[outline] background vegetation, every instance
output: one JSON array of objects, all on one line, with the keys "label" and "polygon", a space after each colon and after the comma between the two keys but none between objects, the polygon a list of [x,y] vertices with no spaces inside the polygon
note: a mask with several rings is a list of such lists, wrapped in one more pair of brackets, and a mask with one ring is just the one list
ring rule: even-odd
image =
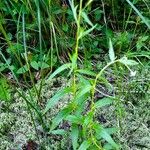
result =
[{"label": "background vegetation", "polygon": [[[49,149],[51,144],[49,138],[54,140],[58,138],[60,142],[63,137],[67,141],[68,137],[71,142],[67,143],[68,149],[80,150],[93,149],[93,150],[100,149],[123,149],[121,139],[123,132],[125,115],[129,108],[129,104],[140,109],[140,106],[149,108],[149,95],[150,79],[149,75],[150,63],[150,0],[99,0],[54,0],[6,0],[0,2],[0,101],[1,114],[5,113],[9,116],[12,111],[12,104],[22,103],[25,107],[29,115],[36,134],[36,143],[28,141],[27,147],[31,142],[34,146],[38,143],[40,149]],[[108,109],[108,114],[111,114],[110,106],[113,107],[115,115],[113,118],[115,122],[114,128],[111,123],[107,125],[103,122],[103,115],[99,121],[97,116],[101,116],[101,111]],[[43,90],[47,83],[52,85],[47,90],[54,92],[45,99],[43,95]],[[8,132],[5,128],[5,123],[3,122],[0,127],[0,136],[4,136]],[[149,124],[146,116],[150,115],[148,108],[141,117]],[[41,133],[38,132],[38,125],[42,128],[43,139],[41,140]],[[50,115],[52,110],[57,108],[55,115]],[[149,149],[149,145],[142,145],[142,148]],[[65,149],[65,146],[60,147],[53,146],[57,149]],[[64,86],[60,86],[63,81],[59,81],[64,79]],[[57,76],[61,78],[57,82]],[[8,121],[9,127],[12,121]],[[44,138],[45,144],[41,144]],[[63,101],[65,95],[67,100]],[[13,94],[17,93],[17,98]],[[18,103],[19,96],[21,99]],[[58,91],[57,87],[61,87]],[[67,123],[64,128],[64,123]]]}]

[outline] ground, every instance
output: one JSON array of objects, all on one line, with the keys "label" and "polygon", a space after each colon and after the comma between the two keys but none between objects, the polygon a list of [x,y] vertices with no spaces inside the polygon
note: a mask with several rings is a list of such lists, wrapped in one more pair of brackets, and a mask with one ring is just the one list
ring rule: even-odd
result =
[{"label": "ground", "polygon": [[[7,106],[5,102],[0,102],[0,150],[21,150],[21,149],[25,150],[29,148],[31,149],[62,150],[67,150],[65,149],[71,150],[71,142],[67,135],[63,138],[59,136],[46,135],[37,121],[36,123],[37,133],[35,131],[34,125],[33,125],[30,114],[27,108],[25,101],[16,93],[13,96],[13,101],[10,105],[8,110],[5,109]],[[123,109],[124,113],[119,122],[116,118],[118,110],[115,109],[115,106],[109,106],[97,111],[96,117],[98,121],[102,123],[104,126],[109,127],[118,126],[118,122],[121,128],[114,137],[115,140],[119,142],[122,146],[122,150],[149,150],[150,148],[150,105],[149,101],[150,97],[148,93],[142,97],[134,96],[134,101],[130,96],[123,105]],[[68,80],[63,78],[57,78],[50,81],[45,81],[42,91],[43,104],[57,91],[62,88],[69,84]],[[54,109],[49,112],[47,118],[48,118],[47,123],[57,114],[60,109],[66,105],[69,100],[70,96],[65,96],[67,97],[63,97],[59,103]],[[69,128],[66,123],[64,128]],[[28,92],[26,92],[26,96],[28,99]],[[39,139],[36,137],[38,132]],[[137,102],[133,104],[136,99]]]}]

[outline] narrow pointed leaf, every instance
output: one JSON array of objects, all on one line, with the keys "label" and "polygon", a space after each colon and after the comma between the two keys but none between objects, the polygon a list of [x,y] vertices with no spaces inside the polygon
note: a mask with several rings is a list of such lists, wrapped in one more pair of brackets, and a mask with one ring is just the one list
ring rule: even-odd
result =
[{"label": "narrow pointed leaf", "polygon": [[73,124],[72,123],[71,133],[71,137],[73,148],[73,150],[76,150],[78,146],[78,142],[79,130],[77,125]]},{"label": "narrow pointed leaf", "polygon": [[133,4],[130,0],[126,0],[133,9],[139,16],[142,20],[147,26],[150,30],[150,24],[145,18],[139,11]]},{"label": "narrow pointed leaf", "polygon": [[95,124],[95,128],[96,134],[97,139],[99,139],[103,138],[105,140],[115,148],[118,149],[118,146],[115,142],[107,131],[108,130],[104,130],[106,129],[104,128],[100,125],[99,124]]},{"label": "narrow pointed leaf", "polygon": [[54,130],[50,132],[48,132],[56,135],[63,135],[67,133],[68,132],[62,129],[56,129],[58,130]]},{"label": "narrow pointed leaf", "polygon": [[27,65],[24,65],[24,66],[17,70],[17,74],[21,74],[26,73],[29,69]]},{"label": "narrow pointed leaf", "polygon": [[110,38],[109,40],[109,57],[111,61],[114,61],[115,59],[115,55],[112,42]]},{"label": "narrow pointed leaf", "polygon": [[71,63],[66,63],[68,64],[65,64],[60,67],[55,71],[52,73],[48,79],[49,80],[50,80],[56,76],[56,75],[65,70],[71,67]]},{"label": "narrow pointed leaf", "polygon": [[80,146],[78,150],[87,150],[89,148],[90,144],[90,142],[88,141],[83,141],[83,142]]},{"label": "narrow pointed leaf", "polygon": [[71,88],[65,88],[61,90],[56,93],[53,97],[49,99],[46,105],[46,108],[44,110],[44,114],[50,109],[55,106],[62,97],[64,97],[64,95],[65,95],[71,91]]},{"label": "narrow pointed leaf", "polygon": [[66,108],[65,108],[59,112],[57,116],[52,120],[51,131],[55,129],[63,119],[64,119],[71,113],[72,109],[73,108],[68,107]]},{"label": "narrow pointed leaf", "polygon": [[87,35],[94,30],[97,25],[94,25],[93,27],[85,31],[80,31],[80,33],[78,39],[80,39],[85,36]]},{"label": "narrow pointed leaf", "polygon": [[134,65],[138,65],[138,63],[136,61],[127,59],[127,57],[124,57],[120,59],[119,62],[125,65],[134,66]]},{"label": "narrow pointed leaf", "polygon": [[82,118],[80,116],[80,118],[74,115],[69,115],[64,119],[70,122],[71,123],[79,124],[82,123]]},{"label": "narrow pointed leaf", "polygon": [[90,85],[86,85],[85,87],[81,89],[77,95],[77,99],[81,97],[90,91],[92,86]]},{"label": "narrow pointed leaf", "polygon": [[98,100],[95,104],[95,108],[97,108],[104,107],[104,106],[112,104],[113,100],[109,98],[105,98]]},{"label": "narrow pointed leaf", "polygon": [[86,13],[82,11],[82,14],[81,14],[85,21],[87,23],[91,26],[93,26],[93,25]]},{"label": "narrow pointed leaf", "polygon": [[82,74],[93,76],[95,76],[97,75],[93,72],[89,70],[85,69],[80,69],[76,71]]}]

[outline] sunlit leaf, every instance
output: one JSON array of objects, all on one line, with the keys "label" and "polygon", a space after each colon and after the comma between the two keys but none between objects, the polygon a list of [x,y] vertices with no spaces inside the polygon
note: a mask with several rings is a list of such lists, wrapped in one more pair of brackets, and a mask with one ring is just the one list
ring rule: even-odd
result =
[{"label": "sunlit leaf", "polygon": [[89,70],[85,69],[80,69],[76,71],[82,74],[93,76],[95,76],[97,75],[93,72]]},{"label": "sunlit leaf", "polygon": [[0,100],[6,101],[10,101],[11,99],[11,92],[8,82],[7,84],[7,80],[3,78],[0,78]]},{"label": "sunlit leaf", "polygon": [[150,24],[146,19],[139,11],[133,4],[130,0],[126,0],[130,5],[133,9],[139,16],[142,20],[147,26],[150,30]]},{"label": "sunlit leaf", "polygon": [[31,64],[32,67],[37,70],[39,69],[39,65],[36,61],[32,61]]},{"label": "sunlit leaf", "polygon": [[120,62],[125,65],[133,66],[138,64],[136,61],[127,59],[127,57],[122,57],[124,58],[119,59],[119,63]]},{"label": "sunlit leaf", "polygon": [[113,100],[110,98],[105,98],[98,100],[95,104],[95,108],[97,108],[104,107],[104,106],[112,104]]},{"label": "sunlit leaf", "polygon": [[89,148],[90,144],[90,142],[85,140],[86,141],[83,141],[78,150],[87,150]]},{"label": "sunlit leaf", "polygon": [[41,69],[49,68],[51,66],[47,64],[48,63],[43,62],[39,62],[39,65]]},{"label": "sunlit leaf", "polygon": [[46,108],[44,110],[44,114],[50,109],[55,106],[62,97],[64,97],[64,95],[65,95],[70,92],[71,92],[71,88],[65,88],[61,90],[56,93],[53,97],[49,99],[46,105]]},{"label": "sunlit leaf", "polygon": [[55,129],[63,119],[64,119],[71,113],[72,109],[71,107],[66,107],[68,108],[65,108],[58,113],[56,117],[52,120],[52,124],[50,129],[51,131]]},{"label": "sunlit leaf", "polygon": [[64,119],[70,122],[71,123],[79,124],[82,123],[82,117],[80,117],[80,118],[74,115],[69,115]]},{"label": "sunlit leaf", "polygon": [[86,13],[83,11],[82,10],[82,14],[81,14],[85,21],[86,22],[91,26],[93,26],[93,25]]},{"label": "sunlit leaf", "polygon": [[78,146],[78,142],[79,130],[77,125],[73,124],[72,123],[71,132],[71,137],[73,148],[73,150],[76,150]]},{"label": "sunlit leaf", "polygon": [[98,140],[99,139],[103,138],[105,140],[114,147],[114,148],[119,149],[118,145],[117,145],[110,135],[107,131],[108,130],[104,130],[106,129],[104,128],[99,124],[95,124],[94,127],[96,132],[96,136]]},{"label": "sunlit leaf", "polygon": [[112,42],[110,38],[109,40],[109,57],[111,61],[114,61],[115,59],[115,55]]},{"label": "sunlit leaf", "polygon": [[71,63],[66,63],[68,64],[65,64],[61,66],[56,70],[52,73],[48,79],[49,80],[50,80],[56,76],[56,75],[65,70],[71,67]]},{"label": "sunlit leaf", "polygon": [[55,130],[48,132],[56,135],[63,135],[67,133],[68,132],[62,129],[58,129],[56,130]]},{"label": "sunlit leaf", "polygon": [[20,68],[17,70],[17,74],[21,74],[26,73],[29,69],[27,65],[24,65],[24,66]]},{"label": "sunlit leaf", "polygon": [[90,91],[92,86],[90,85],[86,85],[84,88],[80,89],[80,90],[77,95],[77,99],[81,97],[85,94]]},{"label": "sunlit leaf", "polygon": [[80,39],[85,36],[87,35],[94,30],[97,25],[94,25],[93,27],[85,31],[83,31],[81,30],[79,35],[78,38],[79,39]]}]

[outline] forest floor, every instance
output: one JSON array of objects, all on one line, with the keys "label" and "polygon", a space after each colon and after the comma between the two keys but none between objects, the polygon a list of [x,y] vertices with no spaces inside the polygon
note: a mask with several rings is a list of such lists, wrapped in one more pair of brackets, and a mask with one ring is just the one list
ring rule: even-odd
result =
[{"label": "forest floor", "polygon": [[[69,139],[67,133],[63,138],[60,136],[56,136],[49,134],[45,134],[37,120],[36,123],[36,133],[35,128],[32,122],[31,117],[26,104],[24,100],[16,93],[13,96],[13,102],[9,106],[9,110],[5,109],[7,104],[4,102],[0,102],[0,140],[1,150],[39,150],[37,149],[46,150],[71,150],[71,140]],[[123,117],[119,120],[116,119],[116,110],[114,106],[108,106],[104,108],[99,110],[96,115],[96,119],[102,124],[107,127],[115,127],[119,126],[122,129],[117,131],[118,134],[113,138],[122,145],[122,150],[149,150],[150,148],[150,105],[149,101],[150,97],[150,94],[145,94],[143,97],[137,94],[133,97],[129,97],[123,107],[125,113],[124,113]],[[56,78],[51,81],[46,81],[43,87],[42,92],[43,104],[57,91],[69,84],[68,80],[63,78]],[[67,104],[70,98],[71,97],[67,96],[62,98],[55,108],[48,113],[48,118],[51,118],[46,122],[48,123],[58,112],[61,109]],[[69,129],[69,124],[66,122],[62,122],[60,126],[65,129]],[[28,97],[28,91],[25,96]]]}]

